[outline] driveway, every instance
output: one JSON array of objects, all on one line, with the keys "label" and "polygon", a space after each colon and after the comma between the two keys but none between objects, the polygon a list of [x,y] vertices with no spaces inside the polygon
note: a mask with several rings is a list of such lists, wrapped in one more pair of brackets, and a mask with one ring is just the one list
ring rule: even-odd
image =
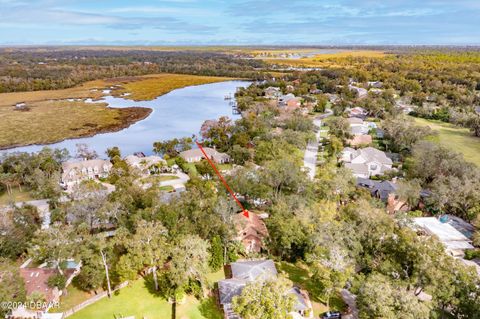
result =
[{"label": "driveway", "polygon": [[357,319],[359,318],[358,314],[358,310],[356,304],[356,296],[346,289],[342,289],[341,293],[343,301],[349,306],[350,312],[349,314],[342,316],[342,318],[353,319]]}]

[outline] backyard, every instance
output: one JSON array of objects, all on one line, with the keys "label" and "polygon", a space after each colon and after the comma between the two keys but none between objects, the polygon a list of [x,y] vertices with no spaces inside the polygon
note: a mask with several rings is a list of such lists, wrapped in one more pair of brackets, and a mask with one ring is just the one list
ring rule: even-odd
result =
[{"label": "backyard", "polygon": [[9,204],[13,202],[18,202],[29,201],[33,200],[33,199],[29,192],[24,188],[20,191],[21,190],[18,187],[12,188],[12,192],[13,193],[9,194],[5,191],[4,193],[0,195],[0,206],[8,205]]},{"label": "backyard", "polygon": [[[172,318],[172,304],[162,297],[152,292],[153,288],[148,280],[139,279],[131,283],[128,287],[118,290],[111,299],[105,298],[83,309],[69,317],[72,319],[110,319],[133,316],[137,319],[147,318],[150,319],[159,319]],[[176,308],[176,318],[181,319],[222,319],[223,317],[217,306],[213,297],[206,298],[201,301],[192,296],[186,296],[185,300],[182,304],[178,304]],[[76,291],[72,288],[73,293],[61,299],[61,310],[65,310],[64,304],[68,304],[70,307],[83,301],[85,297],[81,292]],[[224,278],[223,271],[207,274],[208,282],[213,283]]]},{"label": "backyard", "polygon": [[430,139],[452,150],[462,153],[465,159],[470,162],[480,166],[480,138],[474,137],[468,129],[455,126],[451,124],[435,120],[430,120],[419,118],[414,118],[416,123],[422,126],[428,126],[438,134]]},{"label": "backyard", "polygon": [[330,310],[332,311],[342,311],[346,310],[346,306],[341,297],[339,293],[331,297],[329,302],[330,306],[330,309],[324,304],[324,300],[320,300],[314,296],[311,292],[315,290],[310,279],[310,275],[306,266],[301,264],[293,264],[285,262],[280,262],[275,264],[279,272],[282,272],[286,274],[287,278],[307,291],[309,295],[316,318],[323,313]]}]

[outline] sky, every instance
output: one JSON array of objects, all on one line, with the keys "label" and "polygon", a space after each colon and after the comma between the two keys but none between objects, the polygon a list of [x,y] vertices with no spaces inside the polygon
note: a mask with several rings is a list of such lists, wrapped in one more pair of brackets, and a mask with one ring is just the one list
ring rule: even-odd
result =
[{"label": "sky", "polygon": [[133,1],[117,0],[0,0],[0,45],[65,45],[69,44],[140,45],[339,45],[425,44],[480,45],[480,0],[335,0],[229,0],[225,1],[211,0],[137,0]]}]

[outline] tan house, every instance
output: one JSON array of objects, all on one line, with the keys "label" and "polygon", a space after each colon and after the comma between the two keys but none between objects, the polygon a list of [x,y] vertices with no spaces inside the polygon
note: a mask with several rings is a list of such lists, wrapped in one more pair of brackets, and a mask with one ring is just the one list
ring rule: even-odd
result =
[{"label": "tan house", "polygon": [[268,231],[265,224],[261,218],[255,213],[249,211],[249,218],[245,217],[242,213],[237,214],[234,218],[234,222],[237,234],[236,240],[241,241],[247,253],[256,253],[260,252],[263,247],[263,241],[268,235]]},{"label": "tan house", "polygon": [[348,140],[348,144],[351,146],[353,146],[370,145],[372,142],[372,136],[370,135],[355,135],[352,139]]},{"label": "tan house", "polygon": [[152,155],[153,156],[147,156],[130,155],[126,156],[124,160],[126,161],[129,166],[145,174],[149,174],[149,168],[154,165],[161,164],[161,165],[165,165],[167,164],[165,160],[161,157]]},{"label": "tan house", "polygon": [[[204,150],[208,157],[217,163],[221,164],[230,162],[230,157],[228,154],[219,152],[212,148],[207,147],[203,147]],[[186,161],[190,163],[198,162],[206,158],[200,149],[196,148],[197,149],[193,149],[181,152],[179,155]]]},{"label": "tan house", "polygon": [[103,178],[107,177],[113,165],[112,165],[110,161],[99,159],[95,159],[91,160],[87,160],[70,162],[64,162],[62,165],[62,176],[61,178],[62,184],[69,186],[79,183],[84,180],[93,179]]}]

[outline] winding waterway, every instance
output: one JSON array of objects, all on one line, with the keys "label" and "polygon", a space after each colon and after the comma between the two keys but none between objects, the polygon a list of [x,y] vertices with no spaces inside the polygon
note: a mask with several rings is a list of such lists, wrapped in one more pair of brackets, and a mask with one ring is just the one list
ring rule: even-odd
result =
[{"label": "winding waterway", "polygon": [[152,153],[152,146],[155,141],[197,135],[203,122],[208,119],[215,119],[221,116],[228,116],[234,119],[238,118],[238,115],[233,115],[229,100],[225,100],[225,96],[234,94],[237,88],[247,86],[251,83],[247,81],[228,81],[223,82],[187,87],[175,90],[150,101],[135,101],[111,96],[107,96],[99,102],[106,102],[111,107],[120,108],[137,106],[153,108],[153,112],[145,119],[134,124],[129,127],[117,132],[99,134],[91,137],[71,139],[48,145],[34,145],[9,149],[2,152],[12,152],[16,151],[27,152],[35,152],[40,150],[45,146],[53,148],[65,148],[74,156],[77,143],[84,143],[97,152],[100,157],[105,157],[105,153],[108,147],[118,146],[124,155],[136,152]]}]

